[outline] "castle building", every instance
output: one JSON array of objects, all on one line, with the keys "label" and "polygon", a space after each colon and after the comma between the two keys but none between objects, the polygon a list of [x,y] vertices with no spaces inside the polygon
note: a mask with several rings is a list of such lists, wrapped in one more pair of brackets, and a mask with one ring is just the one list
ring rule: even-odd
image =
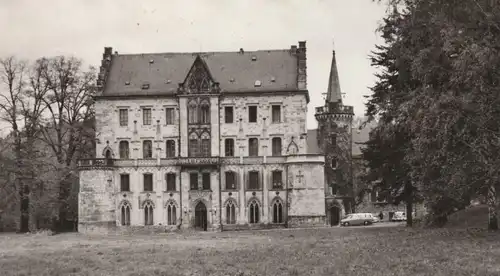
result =
[{"label": "castle building", "polygon": [[[350,181],[339,176],[334,179],[329,167],[334,163],[332,155],[324,156],[323,152],[331,147],[308,134],[306,123],[307,105],[309,101],[306,67],[306,41],[301,41],[288,49],[250,51],[190,53],[118,54],[109,47],[105,48],[97,84],[99,92],[95,98],[96,158],[79,161],[80,177],[79,204],[79,232],[105,232],[133,226],[159,227],[168,230],[192,228],[203,230],[222,230],[306,226],[324,226],[340,216],[342,199],[331,181]],[[330,79],[329,95],[325,106],[316,109],[316,117],[320,125],[317,137],[328,136],[331,143],[335,140],[326,132],[345,128],[352,120],[352,107],[344,107],[341,103],[337,78]],[[338,168],[347,169],[346,160],[338,157]],[[310,150],[311,138],[322,151]],[[336,144],[345,146],[349,144],[337,137]]]}]

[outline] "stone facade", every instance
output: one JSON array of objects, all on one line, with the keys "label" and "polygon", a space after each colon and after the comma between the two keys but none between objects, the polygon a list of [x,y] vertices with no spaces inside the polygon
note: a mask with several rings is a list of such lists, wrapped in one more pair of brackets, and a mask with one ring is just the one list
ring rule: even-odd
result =
[{"label": "stone facade", "polygon": [[[161,227],[167,230],[187,229],[216,230],[325,225],[325,204],[324,155],[308,154],[306,120],[307,102],[305,42],[300,42],[298,48],[292,45],[291,50],[254,52],[193,54],[190,63],[186,63],[187,56],[169,55],[146,56],[138,66],[153,66],[167,56],[181,65],[169,64],[155,72],[144,75],[148,82],[140,88],[147,91],[135,91],[128,87],[139,82],[132,77],[141,75],[141,68],[130,67],[138,72],[128,79],[129,71],[119,71],[140,57],[112,54],[110,48],[105,49],[98,85],[103,89],[96,99],[96,159],[80,161],[79,232],[107,232],[117,228],[138,226]],[[185,72],[176,79],[159,81],[151,78],[151,74],[163,74],[169,78],[179,71]],[[268,64],[258,65],[273,58],[288,65],[269,69]],[[253,79],[224,78],[218,70],[233,70],[235,75]],[[170,82],[180,83],[174,94],[169,92]],[[125,87],[121,88],[116,84],[124,78]],[[268,82],[264,78],[269,75],[274,75]],[[230,69],[233,63],[242,65]],[[245,70],[245,75],[236,70]],[[227,59],[232,63],[222,63]]]}]

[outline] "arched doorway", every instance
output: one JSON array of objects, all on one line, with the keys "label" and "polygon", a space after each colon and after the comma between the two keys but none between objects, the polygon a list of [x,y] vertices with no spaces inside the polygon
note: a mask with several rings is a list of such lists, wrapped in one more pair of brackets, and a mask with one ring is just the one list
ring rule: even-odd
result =
[{"label": "arched doorway", "polygon": [[200,230],[207,231],[207,209],[204,203],[200,201],[196,206],[195,209],[195,228]]},{"label": "arched doorway", "polygon": [[332,206],[331,208],[330,206],[329,213],[330,225],[333,226],[335,226],[339,225],[340,221],[340,208],[336,206]]}]

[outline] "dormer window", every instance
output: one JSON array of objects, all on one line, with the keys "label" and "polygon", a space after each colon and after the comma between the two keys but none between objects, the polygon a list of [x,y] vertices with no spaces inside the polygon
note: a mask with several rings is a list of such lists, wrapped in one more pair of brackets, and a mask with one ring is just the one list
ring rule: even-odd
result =
[{"label": "dormer window", "polygon": [[142,87],[143,90],[149,89],[150,85],[146,83],[147,84],[143,84]]},{"label": "dormer window", "polygon": [[260,80],[256,80],[254,84],[255,87],[260,87],[261,85],[261,81]]},{"label": "dormer window", "polygon": [[130,85],[130,81],[126,81],[125,84],[126,85]]}]

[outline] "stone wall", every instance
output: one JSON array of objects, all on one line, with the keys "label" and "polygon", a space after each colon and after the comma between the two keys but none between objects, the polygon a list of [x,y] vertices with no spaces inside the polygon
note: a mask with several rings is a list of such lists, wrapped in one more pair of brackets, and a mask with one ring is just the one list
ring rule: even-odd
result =
[{"label": "stone wall", "polygon": [[80,171],[80,190],[78,198],[79,202],[79,217],[78,226],[79,232],[87,233],[88,232],[107,232],[116,226],[116,220],[115,213],[116,209],[115,202],[115,197],[113,184],[115,181],[113,171],[104,169],[96,169],[92,170],[84,170]]}]

